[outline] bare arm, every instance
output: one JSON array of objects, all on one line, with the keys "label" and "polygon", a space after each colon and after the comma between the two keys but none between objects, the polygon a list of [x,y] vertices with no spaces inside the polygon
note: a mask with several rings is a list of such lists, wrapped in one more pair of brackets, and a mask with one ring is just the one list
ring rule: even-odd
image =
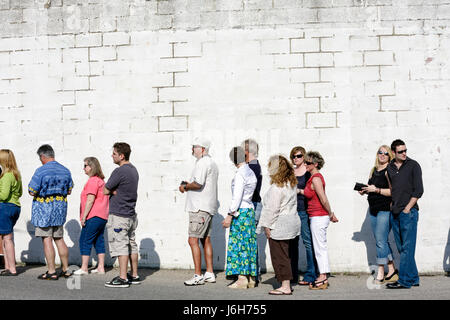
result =
[{"label": "bare arm", "polygon": [[312,183],[314,187],[314,189],[321,203],[324,208],[328,213],[332,222],[336,222],[338,221],[331,209],[328,199],[325,193],[321,179],[317,177],[313,178]]},{"label": "bare arm", "polygon": [[95,195],[91,194],[88,194],[83,215],[81,221],[82,226],[85,226],[85,222],[88,215],[90,211],[91,210],[95,200]]},{"label": "bare arm", "polygon": [[182,194],[183,193],[187,191],[194,190],[192,191],[199,190],[203,187],[203,186],[195,182],[191,182],[193,183],[188,183],[185,185],[181,185],[179,186],[179,190]]}]

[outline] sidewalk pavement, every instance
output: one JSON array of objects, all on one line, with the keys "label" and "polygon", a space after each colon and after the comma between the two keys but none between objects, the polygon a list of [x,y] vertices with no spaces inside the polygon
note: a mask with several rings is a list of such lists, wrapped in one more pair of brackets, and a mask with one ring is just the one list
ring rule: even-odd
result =
[{"label": "sidewalk pavement", "polygon": [[303,286],[293,285],[294,293],[290,296],[272,296],[267,293],[278,286],[273,273],[262,274],[262,280],[256,288],[244,290],[230,289],[226,286],[233,281],[226,279],[223,271],[215,272],[217,282],[194,287],[186,287],[183,282],[193,276],[193,270],[169,270],[139,269],[139,274],[142,280],[141,285],[133,285],[128,288],[107,288],[103,284],[118,275],[118,269],[109,269],[104,275],[92,274],[79,277],[73,276],[67,279],[61,277],[58,281],[46,280],[37,280],[38,276],[46,271],[46,266],[32,266],[18,267],[19,276],[15,277],[0,277],[0,300],[37,300],[46,299],[62,301],[67,300],[209,300],[251,300],[256,302],[262,300],[410,300],[450,300],[450,278],[442,274],[430,276],[421,276],[421,282],[419,287],[398,290],[386,289],[384,285],[376,286],[369,280],[373,278],[369,274],[351,275],[334,274],[329,280],[330,285],[328,289],[313,291]]}]

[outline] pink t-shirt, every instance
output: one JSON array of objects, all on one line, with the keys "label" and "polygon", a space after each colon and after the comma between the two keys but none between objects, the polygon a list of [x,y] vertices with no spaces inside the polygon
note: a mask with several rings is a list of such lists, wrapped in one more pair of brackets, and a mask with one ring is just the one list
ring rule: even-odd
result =
[{"label": "pink t-shirt", "polygon": [[81,194],[80,219],[81,221],[84,211],[88,194],[91,194],[95,195],[95,200],[93,205],[86,219],[87,220],[94,217],[98,217],[103,219],[108,220],[109,208],[109,197],[103,194],[103,189],[105,184],[104,180],[96,176],[92,176],[87,181]]}]

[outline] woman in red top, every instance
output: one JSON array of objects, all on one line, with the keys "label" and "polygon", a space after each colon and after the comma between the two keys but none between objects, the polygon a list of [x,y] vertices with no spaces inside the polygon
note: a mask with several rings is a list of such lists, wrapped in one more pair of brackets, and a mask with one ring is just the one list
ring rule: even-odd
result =
[{"label": "woman in red top", "polygon": [[325,181],[319,170],[322,168],[325,162],[320,153],[309,151],[305,157],[306,170],[311,173],[311,178],[307,181],[305,189],[301,192],[308,200],[307,212],[309,216],[311,224],[310,225],[315,255],[320,273],[319,277],[315,280],[314,284],[310,285],[310,289],[324,289],[328,288],[327,273],[330,272],[328,260],[327,235],[327,229],[330,221],[334,223],[339,221],[332,211],[327,197],[325,191]]}]

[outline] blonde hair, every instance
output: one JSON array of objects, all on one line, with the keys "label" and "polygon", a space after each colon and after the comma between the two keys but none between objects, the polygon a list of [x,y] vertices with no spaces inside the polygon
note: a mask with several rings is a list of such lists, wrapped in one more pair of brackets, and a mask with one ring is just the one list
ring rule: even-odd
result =
[{"label": "blonde hair", "polygon": [[91,176],[97,176],[102,179],[106,178],[105,177],[103,173],[99,162],[97,158],[93,157],[88,157],[83,160],[91,167]]},{"label": "blonde hair", "polygon": [[295,174],[294,169],[292,165],[284,156],[280,155],[275,155],[270,157],[268,165],[269,173],[271,179],[270,184],[275,184],[279,187],[283,187],[289,184],[293,189],[297,184],[297,180]]},{"label": "blonde hair", "polygon": [[380,151],[382,147],[383,148],[388,152],[389,156],[389,163],[394,157],[394,155],[390,147],[386,145],[383,145],[378,148],[375,161],[375,164],[370,173],[370,177],[372,176],[374,171],[379,167],[378,151]]},{"label": "blonde hair", "polygon": [[21,176],[17,166],[14,154],[11,150],[7,149],[1,149],[0,152],[0,164],[3,170],[0,176],[1,178],[7,172],[12,172],[15,177],[17,181],[21,181]]}]

